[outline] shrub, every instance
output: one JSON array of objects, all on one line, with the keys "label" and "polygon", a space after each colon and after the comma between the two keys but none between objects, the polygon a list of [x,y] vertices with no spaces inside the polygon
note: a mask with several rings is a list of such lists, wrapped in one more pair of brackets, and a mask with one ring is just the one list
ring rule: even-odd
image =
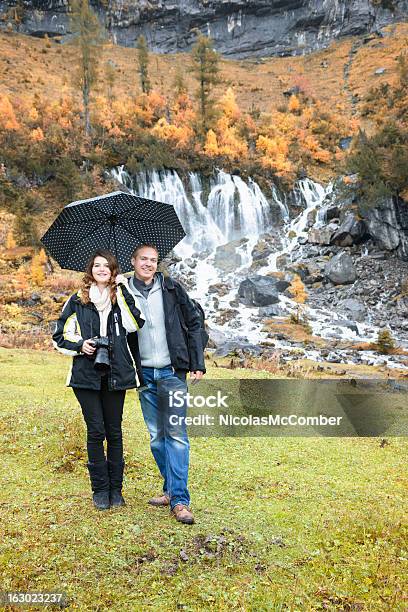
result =
[{"label": "shrub", "polygon": [[389,329],[384,329],[379,331],[377,341],[377,348],[380,353],[387,354],[391,353],[396,348],[394,340],[391,333]]}]

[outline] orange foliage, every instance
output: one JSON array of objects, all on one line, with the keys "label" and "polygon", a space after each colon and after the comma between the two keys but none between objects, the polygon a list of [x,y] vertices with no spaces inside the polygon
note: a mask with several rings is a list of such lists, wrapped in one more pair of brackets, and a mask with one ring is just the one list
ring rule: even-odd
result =
[{"label": "orange foliage", "polygon": [[9,99],[6,95],[0,95],[0,127],[6,130],[12,131],[13,130],[19,130],[20,126],[17,120],[15,115],[14,110]]}]

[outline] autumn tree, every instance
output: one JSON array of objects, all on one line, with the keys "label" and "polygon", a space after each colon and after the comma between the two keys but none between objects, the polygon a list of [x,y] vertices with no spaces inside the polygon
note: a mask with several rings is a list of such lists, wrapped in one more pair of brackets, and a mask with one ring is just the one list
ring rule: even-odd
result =
[{"label": "autumn tree", "polygon": [[73,32],[76,34],[75,42],[79,50],[79,54],[77,70],[77,82],[81,91],[84,110],[84,122],[85,134],[88,138],[91,132],[90,107],[92,94],[98,79],[98,72],[100,52],[100,46],[103,39],[102,28],[95,13],[90,6],[89,0],[71,0],[71,20]]},{"label": "autumn tree", "polygon": [[137,41],[137,46],[136,44],[137,52],[138,66],[138,70],[142,92],[147,95],[150,92],[151,88],[148,71],[149,63],[149,52],[147,42],[144,36],[140,35]]},{"label": "autumn tree", "polygon": [[218,53],[214,50],[212,40],[204,35],[200,34],[197,41],[193,47],[191,55],[192,59],[192,64],[191,71],[198,82],[198,88],[196,93],[196,97],[199,103],[199,125],[198,127],[201,138],[204,140],[213,120],[215,112],[213,99],[211,97],[211,93],[214,86],[220,83],[218,59]]}]

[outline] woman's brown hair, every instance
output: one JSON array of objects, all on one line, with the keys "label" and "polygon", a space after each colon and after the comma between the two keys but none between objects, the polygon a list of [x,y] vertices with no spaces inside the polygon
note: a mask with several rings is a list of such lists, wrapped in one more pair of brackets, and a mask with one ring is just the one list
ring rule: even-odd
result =
[{"label": "woman's brown hair", "polygon": [[118,262],[116,258],[110,251],[103,249],[97,249],[89,260],[83,276],[80,288],[80,298],[82,303],[85,304],[90,303],[89,292],[91,284],[95,282],[92,274],[92,270],[96,256],[102,257],[106,259],[108,263],[108,266],[111,272],[111,277],[108,284],[110,291],[111,302],[116,303],[116,285],[115,280],[120,271]]}]

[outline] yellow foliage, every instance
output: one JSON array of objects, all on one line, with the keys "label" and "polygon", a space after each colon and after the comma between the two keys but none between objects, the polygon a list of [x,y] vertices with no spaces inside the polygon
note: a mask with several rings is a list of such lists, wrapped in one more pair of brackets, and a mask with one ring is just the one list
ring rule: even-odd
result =
[{"label": "yellow foliage", "polygon": [[263,153],[263,155],[260,160],[263,167],[273,169],[278,176],[283,175],[292,171],[292,164],[287,157],[288,151],[288,143],[285,138],[281,137],[271,138],[260,135],[258,138],[256,144],[257,149]]},{"label": "yellow foliage", "polygon": [[31,107],[30,111],[29,109],[28,117],[30,121],[34,122],[38,120],[39,116],[39,114],[36,108],[35,107]]},{"label": "yellow foliage", "polygon": [[47,263],[47,256],[44,249],[41,249],[38,255],[38,261],[43,265]]},{"label": "yellow foliage", "polygon": [[207,156],[212,157],[219,155],[219,149],[217,139],[217,137],[214,131],[210,129],[207,133],[206,137],[206,141],[204,147],[204,151]]},{"label": "yellow foliage", "polygon": [[300,100],[299,99],[296,95],[292,95],[289,100],[288,107],[289,112],[296,114],[296,113],[300,112],[301,106]]},{"label": "yellow foliage", "polygon": [[41,262],[41,257],[39,253],[32,258],[30,274],[32,282],[39,286],[42,286],[45,280],[45,275],[43,265]]},{"label": "yellow foliage", "polygon": [[45,138],[43,131],[40,127],[33,129],[30,133],[30,137],[32,141],[38,142],[43,141]]},{"label": "yellow foliage", "polygon": [[183,147],[187,145],[193,136],[193,132],[190,126],[185,125],[183,126],[177,126],[173,124],[169,124],[166,119],[163,117],[161,117],[152,130],[152,133],[164,140],[173,141],[177,147]]},{"label": "yellow foliage", "polygon": [[303,283],[299,275],[295,275],[294,279],[292,281],[288,290],[291,294],[293,298],[297,303],[302,304],[306,302],[307,296],[307,292]]},{"label": "yellow foliage", "polygon": [[236,101],[234,92],[232,88],[228,88],[225,94],[221,98],[218,105],[223,115],[227,118],[230,125],[238,120],[241,116],[241,112]]},{"label": "yellow foliage", "polygon": [[11,131],[14,130],[19,130],[20,126],[16,118],[13,108],[9,99],[6,95],[0,95],[0,128]]},{"label": "yellow foliage", "polygon": [[8,233],[7,232],[6,243],[6,249],[12,249],[16,247],[16,242],[14,238],[13,233],[10,229]]}]

